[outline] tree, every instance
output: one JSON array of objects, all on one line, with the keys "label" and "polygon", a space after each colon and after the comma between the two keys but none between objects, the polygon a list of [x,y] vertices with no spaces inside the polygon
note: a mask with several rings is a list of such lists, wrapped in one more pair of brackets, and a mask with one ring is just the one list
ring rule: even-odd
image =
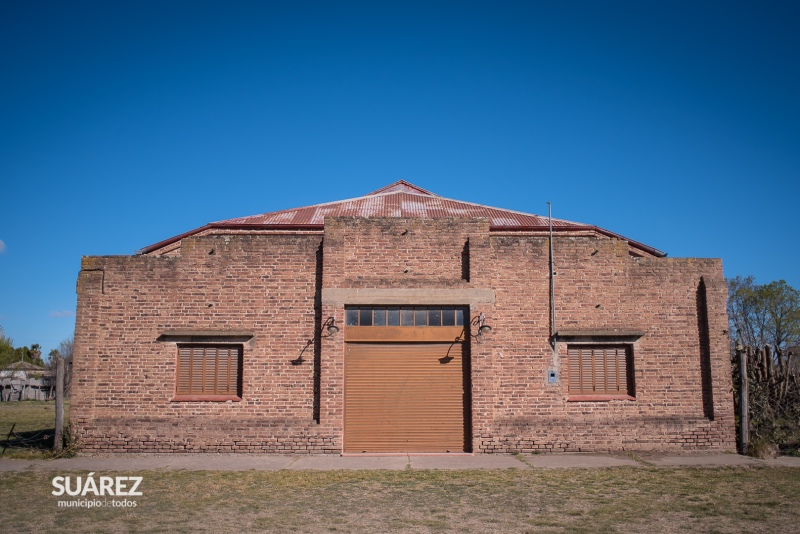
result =
[{"label": "tree", "polygon": [[31,363],[41,366],[43,362],[41,358],[41,348],[39,344],[33,344],[28,351],[28,356]]},{"label": "tree", "polygon": [[65,363],[71,364],[74,350],[74,338],[71,336],[60,342],[58,349],[57,349],[61,357],[65,359]]},{"label": "tree", "polygon": [[[747,376],[746,381],[749,392],[748,413],[749,422],[748,429],[752,438],[748,447],[749,452],[756,455],[774,453],[779,447],[785,450],[800,450],[800,367],[796,364],[800,346],[800,293],[782,280],[763,285],[757,285],[753,276],[744,278],[738,277],[728,280],[729,292],[728,311],[732,344],[746,361]],[[739,384],[740,369],[735,364],[733,368],[734,383]],[[737,405],[741,402],[742,392],[736,391],[735,398]]]},{"label": "tree", "polygon": [[745,278],[738,276],[728,280],[729,293],[728,308],[732,342],[751,347],[763,347],[769,343],[778,355],[790,350],[797,352],[800,347],[800,292],[790,286],[783,280],[763,285],[756,285],[754,277],[749,276]]},{"label": "tree", "polygon": [[69,396],[71,381],[72,360],[74,349],[74,338],[71,336],[61,341],[58,348],[53,350],[49,353],[48,368],[55,372],[58,357],[64,359],[64,392],[65,396]]},{"label": "tree", "polygon": [[4,368],[15,361],[20,360],[13,345],[13,341],[9,338],[5,337],[1,331],[0,334],[0,369]]}]

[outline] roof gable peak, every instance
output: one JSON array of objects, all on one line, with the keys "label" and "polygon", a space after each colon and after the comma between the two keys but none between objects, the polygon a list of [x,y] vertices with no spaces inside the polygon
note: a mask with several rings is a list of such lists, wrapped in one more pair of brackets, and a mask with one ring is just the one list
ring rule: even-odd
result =
[{"label": "roof gable peak", "polygon": [[404,180],[399,180],[364,196],[372,196],[382,194],[402,192],[403,193],[410,193],[434,197],[438,197],[440,196],[421,188]]},{"label": "roof gable peak", "polygon": [[21,361],[16,361],[6,366],[5,370],[28,371],[44,371],[47,369],[29,362]]},{"label": "roof gable peak", "polygon": [[215,222],[145,248],[137,253],[148,254],[195,234],[214,229],[277,229],[288,230],[307,229],[322,230],[326,217],[399,218],[490,218],[490,230],[496,231],[531,230],[546,230],[552,224],[553,229],[569,231],[593,231],[599,234],[624,240],[633,246],[656,256],[665,256],[665,253],[594,226],[531,214],[445,198],[403,180],[400,180],[361,197],[289,209]]}]

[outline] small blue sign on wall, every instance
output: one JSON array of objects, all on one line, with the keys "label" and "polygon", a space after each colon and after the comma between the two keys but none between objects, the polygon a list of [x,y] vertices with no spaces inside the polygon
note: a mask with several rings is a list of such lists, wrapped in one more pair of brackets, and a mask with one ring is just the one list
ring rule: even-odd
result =
[{"label": "small blue sign on wall", "polygon": [[557,371],[555,370],[548,370],[548,383],[551,384],[557,383],[558,379]]}]

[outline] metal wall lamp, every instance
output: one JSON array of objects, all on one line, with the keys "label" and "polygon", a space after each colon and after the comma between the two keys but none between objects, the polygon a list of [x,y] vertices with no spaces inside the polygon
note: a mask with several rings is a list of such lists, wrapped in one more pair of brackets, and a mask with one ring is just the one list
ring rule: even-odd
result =
[{"label": "metal wall lamp", "polygon": [[[336,334],[339,330],[338,326],[336,326],[334,317],[328,317],[328,319],[321,325],[320,330],[320,337],[330,337]],[[328,335],[322,335],[322,330],[325,329]]]},{"label": "metal wall lamp", "polygon": [[[492,329],[491,325],[486,324],[486,320],[485,316],[482,312],[471,319],[469,325],[477,330],[477,334],[473,335],[470,332],[470,337],[474,338],[479,343],[484,335],[489,333]],[[447,363],[453,359],[449,354],[451,349],[456,343],[463,342],[466,338],[467,329],[465,327],[459,335],[455,339],[448,349],[446,356],[438,360],[442,363]]]},{"label": "metal wall lamp", "polygon": [[[317,336],[321,339],[334,336],[339,331],[339,327],[335,325],[335,317],[328,317],[324,323],[320,327],[318,332],[315,332],[315,337],[308,340],[297,358],[291,361],[291,365],[300,365],[304,362],[303,355],[309,347],[313,345]],[[324,330],[328,334],[323,334]]]},{"label": "metal wall lamp", "polygon": [[486,324],[486,320],[485,316],[482,311],[480,314],[472,318],[470,322],[470,327],[476,327],[477,334],[470,336],[478,340],[485,334],[488,334],[492,329],[491,325]]}]

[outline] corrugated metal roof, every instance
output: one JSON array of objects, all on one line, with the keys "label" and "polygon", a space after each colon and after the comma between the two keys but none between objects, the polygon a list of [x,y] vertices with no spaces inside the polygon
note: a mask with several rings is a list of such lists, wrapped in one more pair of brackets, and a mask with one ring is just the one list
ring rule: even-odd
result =
[{"label": "corrugated metal roof", "polygon": [[[444,198],[403,181],[400,181],[362,197],[238,218],[211,223],[215,226],[272,225],[302,226],[309,225],[323,225],[325,216],[421,218],[489,218],[491,228],[540,227],[548,227],[548,221],[546,217]],[[565,220],[553,219],[553,226],[589,226]]]},{"label": "corrugated metal roof", "polygon": [[[325,216],[373,217],[378,218],[394,217],[402,218],[489,218],[491,230],[540,230],[549,228],[548,217],[444,198],[407,182],[401,180],[362,197],[219,221],[160,242],[140,250],[139,254],[147,254],[206,230],[231,228],[242,229],[323,229]],[[553,231],[579,231],[586,230],[627,241],[630,245],[657,256],[667,256],[661,251],[592,225],[559,219],[552,219]]]}]

